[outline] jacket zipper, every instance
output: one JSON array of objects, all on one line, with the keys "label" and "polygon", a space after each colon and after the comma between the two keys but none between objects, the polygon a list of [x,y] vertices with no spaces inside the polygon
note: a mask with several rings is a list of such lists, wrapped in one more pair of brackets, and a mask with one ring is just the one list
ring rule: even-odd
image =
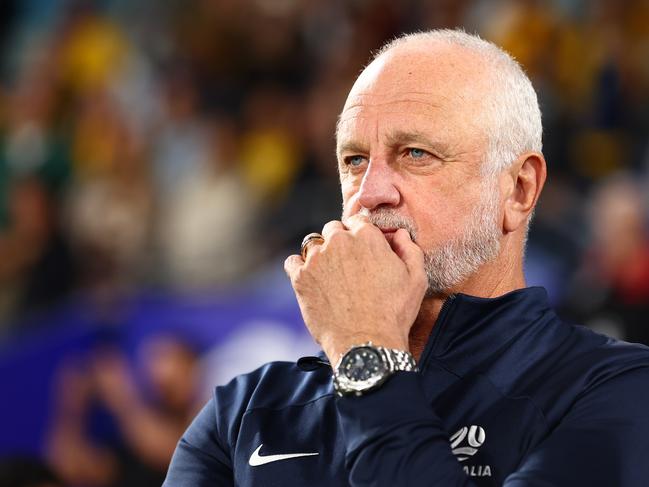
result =
[{"label": "jacket zipper", "polygon": [[428,362],[428,358],[432,353],[435,345],[447,320],[449,311],[456,299],[456,294],[450,294],[445,300],[441,308],[437,319],[434,325],[426,346],[419,362],[419,368],[420,372],[424,372]]}]

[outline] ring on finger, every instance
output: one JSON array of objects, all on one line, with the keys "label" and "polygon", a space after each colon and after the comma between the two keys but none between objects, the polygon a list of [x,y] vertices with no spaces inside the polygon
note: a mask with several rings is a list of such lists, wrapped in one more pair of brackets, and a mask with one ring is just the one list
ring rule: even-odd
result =
[{"label": "ring on finger", "polygon": [[305,236],[302,242],[300,252],[304,261],[307,257],[308,247],[311,244],[315,244],[320,245],[324,243],[324,237],[319,233],[313,233],[309,234]]}]

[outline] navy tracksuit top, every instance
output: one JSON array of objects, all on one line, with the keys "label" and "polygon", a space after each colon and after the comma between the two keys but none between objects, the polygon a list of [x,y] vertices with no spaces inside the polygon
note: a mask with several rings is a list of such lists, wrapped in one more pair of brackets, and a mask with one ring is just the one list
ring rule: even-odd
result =
[{"label": "navy tracksuit top", "polygon": [[321,357],[302,359],[298,363],[274,362],[218,388],[178,443],[164,487],[251,486],[530,486],[649,487],[649,348],[622,342],[562,322],[549,306],[544,288],[524,288],[492,300],[459,294],[447,299],[419,362],[420,372],[398,372],[377,390],[361,397],[338,398],[333,391],[330,365]]}]

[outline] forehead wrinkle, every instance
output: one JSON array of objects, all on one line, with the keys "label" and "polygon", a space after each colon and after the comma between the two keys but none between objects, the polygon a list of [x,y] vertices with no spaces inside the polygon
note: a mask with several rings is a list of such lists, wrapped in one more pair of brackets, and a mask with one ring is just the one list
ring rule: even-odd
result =
[{"label": "forehead wrinkle", "polygon": [[434,91],[422,91],[414,90],[404,91],[398,88],[394,88],[377,92],[367,91],[362,91],[355,93],[350,93],[350,98],[375,98],[398,97],[398,98],[412,96],[410,95],[419,96],[437,96],[441,94]]},{"label": "forehead wrinkle", "polygon": [[[414,128],[409,128],[406,130],[400,130],[398,129],[392,130],[392,134],[388,134],[389,145],[395,145],[394,141],[397,139],[409,140],[415,142],[427,143],[429,145],[436,147],[442,147],[441,143],[436,143],[428,136],[423,132]],[[364,119],[371,119],[373,115],[369,114],[358,113],[361,110],[354,110],[356,113],[347,113],[354,108],[363,108],[359,105],[343,111],[339,116],[336,125],[336,136],[337,152],[339,153],[343,150],[340,141],[341,130],[343,124],[351,123],[355,120]],[[395,109],[391,110],[383,110],[381,115],[402,115],[404,110]],[[375,138],[378,142],[379,136],[379,125],[383,120],[382,116],[376,119]],[[417,112],[412,115],[419,117],[429,117],[429,114]],[[411,123],[415,119],[410,118]],[[432,106],[432,104],[426,104]]]},{"label": "forehead wrinkle", "polygon": [[[397,99],[380,102],[369,102],[360,100],[345,106],[341,114],[341,116],[346,112],[353,109],[357,109],[390,106],[388,105],[406,104],[410,103],[424,105],[429,107],[438,108],[442,107],[442,103],[435,103],[414,98],[411,99],[407,98]],[[450,97],[445,95],[438,97],[445,101],[450,99]]]},{"label": "forehead wrinkle", "polygon": [[[354,119],[362,119],[364,118],[369,119],[372,117],[364,117],[360,115],[353,115],[347,118],[343,119],[341,114],[336,125],[336,152],[338,156],[343,152],[349,151],[352,152],[365,153],[369,151],[367,144],[353,137],[341,143],[340,137],[341,125],[346,122],[349,122]],[[375,141],[378,141],[379,135],[379,121],[378,119],[374,121],[374,128],[373,132]]]},{"label": "forehead wrinkle", "polygon": [[[350,115],[349,111],[359,111],[363,109],[379,108],[390,105],[403,104],[411,103],[425,106],[423,108],[443,109],[442,103],[434,103],[430,101],[426,101],[415,99],[399,99],[380,102],[367,103],[362,100],[356,100],[351,104],[346,104],[337,119],[335,132],[336,140],[338,140],[342,123],[360,115]],[[403,110],[394,109],[396,110],[385,112],[385,114],[398,114],[403,112]],[[444,95],[439,97],[445,101],[450,100],[449,96]],[[363,97],[376,97],[380,95],[363,95]],[[423,113],[419,113],[419,115],[426,115]],[[358,98],[357,94],[354,98]]]},{"label": "forehead wrinkle", "polygon": [[[348,99],[359,98],[386,98],[395,97],[399,98],[411,96],[421,97],[425,97],[445,95],[446,89],[451,93],[457,93],[457,91],[465,88],[465,86],[460,86],[455,82],[451,82],[447,79],[436,79],[433,73],[431,78],[413,80],[410,77],[399,75],[397,79],[385,79],[387,76],[381,75],[377,78],[370,81],[353,86],[348,96]],[[390,75],[389,78],[394,78],[394,75]]]},{"label": "forehead wrinkle", "polygon": [[[339,115],[337,119],[335,131],[336,139],[338,139],[342,123],[359,116],[358,114],[349,114],[350,111],[359,111],[368,108],[378,108],[390,105],[410,103],[423,105],[428,108],[433,108],[438,109],[443,107],[439,104],[413,99],[407,99],[405,100],[397,100],[378,103],[364,103],[360,101],[344,107],[342,112]],[[385,114],[399,114],[403,112],[403,110],[394,109],[394,111],[386,111]],[[425,114],[419,113],[420,116]]]}]

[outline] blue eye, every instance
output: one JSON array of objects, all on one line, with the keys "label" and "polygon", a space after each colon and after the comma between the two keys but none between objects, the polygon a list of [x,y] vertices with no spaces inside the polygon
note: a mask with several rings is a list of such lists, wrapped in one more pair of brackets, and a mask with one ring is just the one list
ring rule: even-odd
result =
[{"label": "blue eye", "polygon": [[409,154],[412,158],[417,159],[424,157],[427,154],[424,150],[416,148],[411,148],[407,150]]},{"label": "blue eye", "polygon": [[355,156],[351,156],[347,158],[347,163],[352,166],[360,166],[364,161],[364,157],[362,156],[357,155]]}]

